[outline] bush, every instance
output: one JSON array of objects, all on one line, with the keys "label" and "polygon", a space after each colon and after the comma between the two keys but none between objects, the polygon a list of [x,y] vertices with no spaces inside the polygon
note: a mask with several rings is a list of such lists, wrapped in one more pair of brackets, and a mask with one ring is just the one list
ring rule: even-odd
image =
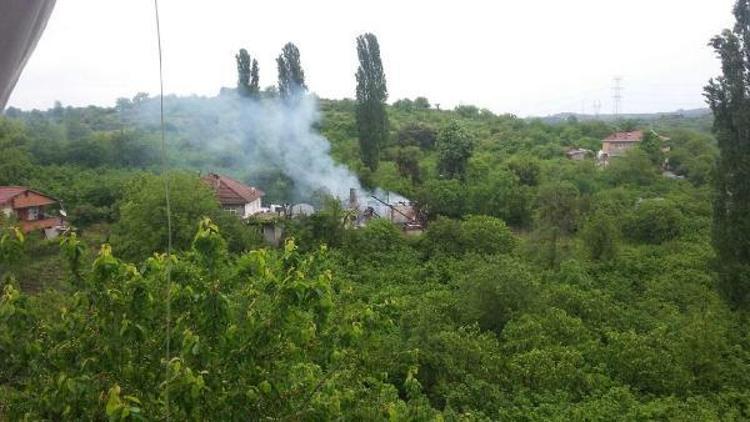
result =
[{"label": "bush", "polygon": [[372,220],[364,227],[360,229],[347,232],[345,247],[351,256],[362,258],[363,257],[375,258],[389,255],[402,249],[408,247],[404,236],[395,225],[386,219],[378,218]]},{"label": "bush", "polygon": [[431,126],[422,123],[418,123],[410,123],[399,130],[397,137],[398,144],[402,146],[416,146],[425,149],[431,149],[435,144],[437,137],[437,131]]},{"label": "bush", "polygon": [[620,230],[616,223],[614,218],[609,215],[602,213],[595,213],[585,225],[581,234],[584,245],[591,259],[605,261],[614,258],[617,253]]},{"label": "bush", "polygon": [[454,220],[447,218],[440,218],[430,225],[422,241],[425,250],[428,255],[444,254],[457,256],[470,253],[490,255],[510,253],[513,249],[516,242],[511,231],[502,220],[488,216],[469,216],[463,221]]},{"label": "bush", "polygon": [[531,310],[538,296],[537,284],[529,268],[516,258],[505,256],[495,256],[488,262],[475,258],[465,275],[459,280],[459,291],[463,294],[463,299],[460,303],[463,316],[468,322],[477,322],[482,329],[489,330],[500,333],[508,322],[515,317]]},{"label": "bush", "polygon": [[[126,259],[142,259],[155,252],[166,250],[168,241],[168,231],[164,185],[164,176],[145,174],[134,179],[127,186],[122,200],[119,205],[120,217],[113,230],[113,244]],[[173,247],[177,250],[185,250],[191,245],[195,226],[203,217],[212,215],[219,208],[213,193],[195,174],[174,172],[169,174],[170,198],[171,202]]]},{"label": "bush", "polygon": [[439,216],[444,216],[458,218],[462,216],[466,209],[465,187],[460,181],[453,179],[449,180],[437,179],[432,179],[423,184],[417,194],[418,201],[425,209],[428,215],[432,218]]},{"label": "bush", "polygon": [[683,221],[683,216],[675,204],[670,201],[659,198],[641,201],[627,221],[625,231],[628,237],[633,240],[646,243],[657,244],[676,238],[680,234]]}]

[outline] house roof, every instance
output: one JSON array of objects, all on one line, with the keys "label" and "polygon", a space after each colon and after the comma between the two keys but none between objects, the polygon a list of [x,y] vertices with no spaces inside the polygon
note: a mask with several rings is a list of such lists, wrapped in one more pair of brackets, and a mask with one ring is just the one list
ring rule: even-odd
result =
[{"label": "house roof", "polygon": [[639,130],[640,131],[622,132],[617,132],[608,136],[608,137],[603,140],[606,142],[640,142],[643,138],[643,132]]},{"label": "house roof", "polygon": [[11,203],[14,208],[22,208],[34,206],[39,206],[53,204],[59,201],[50,196],[30,189],[22,186],[0,186],[0,205]]},{"label": "house roof", "polygon": [[0,204],[4,204],[10,201],[12,198],[26,190],[26,188],[18,186],[0,186]]},{"label": "house roof", "polygon": [[259,189],[245,185],[238,181],[229,177],[212,173],[210,173],[202,178],[214,191],[219,202],[223,205],[237,205],[249,203],[255,201],[266,194]]}]

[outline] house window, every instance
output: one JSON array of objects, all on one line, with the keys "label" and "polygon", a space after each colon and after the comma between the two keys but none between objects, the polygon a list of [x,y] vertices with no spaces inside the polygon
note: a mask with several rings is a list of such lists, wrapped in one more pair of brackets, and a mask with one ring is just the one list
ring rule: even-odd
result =
[{"label": "house window", "polygon": [[39,208],[37,207],[29,207],[27,213],[27,219],[30,221],[37,220],[39,217]]},{"label": "house window", "polygon": [[224,211],[232,215],[239,215],[241,214],[240,207],[232,206],[225,206],[224,209]]}]

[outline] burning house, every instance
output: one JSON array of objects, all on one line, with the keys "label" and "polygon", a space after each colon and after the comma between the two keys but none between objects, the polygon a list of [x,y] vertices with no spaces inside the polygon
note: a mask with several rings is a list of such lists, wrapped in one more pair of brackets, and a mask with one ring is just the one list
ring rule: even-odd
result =
[{"label": "burning house", "polygon": [[[359,197],[356,189],[351,188],[347,208],[357,214],[353,225],[356,227],[363,227],[373,218],[384,218],[399,226],[405,231],[411,232],[420,231],[423,227],[423,223],[413,203],[402,196],[390,193],[386,193],[387,197],[382,199],[375,195]],[[395,198],[390,198],[391,195],[395,195]]]}]

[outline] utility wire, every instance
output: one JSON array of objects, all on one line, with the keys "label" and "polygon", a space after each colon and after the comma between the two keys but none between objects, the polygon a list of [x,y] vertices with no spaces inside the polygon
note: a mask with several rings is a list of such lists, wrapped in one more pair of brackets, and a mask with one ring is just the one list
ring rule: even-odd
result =
[{"label": "utility wire", "polygon": [[169,375],[171,350],[171,276],[172,254],[172,221],[170,197],[170,187],[168,171],[168,158],[165,135],[164,112],[164,90],[162,49],[158,0],[154,0],[154,5],[158,51],[159,67],[160,95],[161,168],[164,182],[164,189],[166,205],[166,211],[168,234],[166,269],[167,290],[166,295],[166,348],[165,405],[166,421],[170,421]]}]

